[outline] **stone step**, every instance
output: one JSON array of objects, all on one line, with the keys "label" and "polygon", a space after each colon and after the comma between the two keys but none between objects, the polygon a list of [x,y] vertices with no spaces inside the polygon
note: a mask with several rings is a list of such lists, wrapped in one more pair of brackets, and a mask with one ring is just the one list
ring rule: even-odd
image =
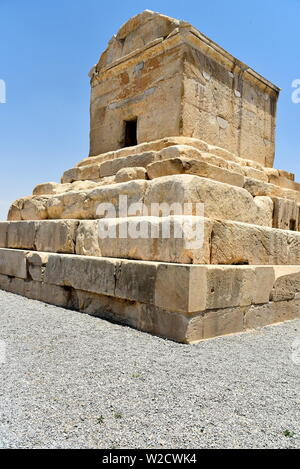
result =
[{"label": "stone step", "polygon": [[236,160],[237,158],[229,152],[220,148],[214,147],[198,139],[185,137],[169,137],[150,142],[139,144],[135,146],[122,148],[118,150],[100,154],[101,155],[90,156],[80,161],[77,166],[80,167],[97,163],[101,163],[105,161],[139,154],[151,151],[154,152],[158,152],[173,145],[189,145],[201,151],[208,152],[208,153],[215,149],[215,153],[224,158]]},{"label": "stone step", "polygon": [[132,155],[120,156],[102,161],[98,160],[92,164],[82,166],[78,166],[65,171],[61,183],[66,184],[76,181],[86,181],[84,180],[98,181],[102,178],[116,175],[118,171],[124,168],[140,167],[147,168],[148,165],[156,161],[174,158],[188,158],[209,163],[224,169],[229,170],[244,176],[256,178],[268,183],[268,176],[263,172],[262,167],[258,169],[250,166],[245,166],[245,161],[238,162],[222,158],[222,157],[208,152],[204,152],[194,147],[187,145],[173,145],[158,151],[150,151],[142,153],[135,153]]},{"label": "stone step", "polygon": [[284,188],[274,184],[268,183],[251,178],[246,177],[245,179],[244,188],[249,191],[252,196],[263,196],[284,198],[296,201],[296,202],[300,203],[300,192],[295,190]]},{"label": "stone step", "polygon": [[272,175],[269,178],[269,183],[276,185],[283,188],[289,189],[295,191],[300,191],[300,184],[294,181],[289,178],[282,176],[279,174],[278,176]]},{"label": "stone step", "polygon": [[218,264],[231,265],[235,264],[264,265],[300,265],[300,233],[296,232],[242,223],[208,219],[198,216],[190,217],[177,215],[166,217],[150,216],[95,220],[57,220],[0,222],[0,247],[4,248],[38,250],[36,251],[63,253],[102,257],[115,257],[127,259],[192,264]]},{"label": "stone step", "polygon": [[99,204],[112,203],[118,208],[119,196],[126,196],[128,206],[137,203],[143,203],[149,210],[152,204],[171,204],[176,203],[183,204],[188,203],[193,204],[204,203],[204,216],[208,218],[217,218],[268,226],[273,226],[273,201],[267,197],[253,197],[248,191],[243,188],[200,177],[187,174],[180,174],[157,178],[150,181],[138,180],[97,187],[93,189],[82,191],[76,191],[53,195],[36,196],[20,199],[13,204],[9,212],[8,220],[69,219],[93,219],[102,217],[97,213]]},{"label": "stone step", "polygon": [[147,172],[150,179],[153,179],[164,176],[178,174],[189,174],[196,175],[239,187],[243,187],[244,183],[244,178],[241,174],[207,163],[208,162],[184,158],[174,158],[170,159],[166,159],[162,161],[154,162],[147,166]]},{"label": "stone step", "polygon": [[264,168],[260,163],[250,159],[241,158],[229,151],[223,148],[208,144],[200,139],[189,137],[180,136],[178,137],[169,137],[150,142],[140,144],[130,147],[122,148],[118,150],[87,157],[80,161],[76,166],[81,167],[86,165],[97,164],[109,160],[140,154],[146,152],[159,152],[170,147],[177,146],[186,146],[207,154],[211,154],[224,160],[230,162],[235,162],[242,166],[252,167],[263,172]]},{"label": "stone step", "polygon": [[[101,183],[106,181],[112,183],[120,180],[143,179],[156,177],[169,174],[176,174],[176,167],[170,168],[170,163],[164,163],[165,160],[182,159],[192,161],[190,170],[182,171],[181,167],[177,164],[177,171],[181,173],[186,172],[194,174],[239,186],[243,176],[245,180],[244,187],[254,196],[258,195],[286,198],[300,202],[300,184],[293,181],[293,175],[285,171],[271,168],[263,168],[259,165],[250,164],[246,161],[240,159],[230,160],[209,152],[200,150],[190,145],[177,144],[168,146],[158,151],[152,151],[130,154],[116,152],[117,157],[92,164],[76,167],[65,172],[62,178],[63,186],[78,181],[91,181]],[[118,172],[127,168],[132,168],[136,170],[129,173],[123,179],[118,177],[116,181],[108,179],[118,176]],[[221,169],[208,172],[202,169],[207,163]],[[145,172],[137,171],[137,168],[144,168]],[[239,179],[236,174],[240,175]]]},{"label": "stone step", "polygon": [[0,249],[0,288],[20,295],[84,312],[109,319],[181,342],[190,343],[222,335],[244,331],[265,325],[292,319],[300,316],[300,268],[268,266],[200,266],[89,257],[35,252],[23,250]]}]

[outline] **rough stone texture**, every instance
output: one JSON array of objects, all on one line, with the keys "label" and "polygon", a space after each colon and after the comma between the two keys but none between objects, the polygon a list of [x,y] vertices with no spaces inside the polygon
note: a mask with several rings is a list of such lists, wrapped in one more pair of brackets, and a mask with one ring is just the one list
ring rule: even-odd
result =
[{"label": "rough stone texture", "polygon": [[221,182],[241,187],[244,185],[244,179],[242,175],[233,172],[208,163],[195,160],[191,160],[180,158],[176,158],[150,164],[147,168],[147,172],[150,178],[153,179],[158,177],[176,174],[192,174],[211,179]]},{"label": "rough stone texture", "polygon": [[220,221],[214,223],[212,239],[211,260],[211,264],[300,264],[300,233],[274,229],[252,225],[241,223],[233,223]]},{"label": "rough stone texture", "polygon": [[27,272],[26,253],[25,251],[21,251],[5,249],[1,248],[0,261],[0,273],[7,276],[16,277],[20,279],[27,279]]},{"label": "rough stone texture", "polygon": [[[161,261],[187,264],[191,263],[196,264],[208,264],[210,261],[210,240],[213,222],[211,220],[198,217],[193,218],[182,216],[173,216],[169,217],[133,217],[99,221],[97,229],[101,234],[98,240],[99,251],[103,257],[122,257],[130,259]],[[107,237],[107,233],[110,233],[116,237]],[[79,255],[81,250],[79,246],[77,252]]]},{"label": "rough stone texture", "polygon": [[284,199],[278,198],[273,198],[274,207],[273,222],[273,226],[276,228],[281,228],[281,229],[297,231],[298,230],[299,216],[299,207],[295,201],[291,200]]},{"label": "rough stone texture", "polygon": [[[296,265],[300,263],[299,251],[300,233],[287,230],[282,230],[237,222],[214,220],[201,217],[177,216],[162,214],[163,217],[151,216],[114,218],[98,220],[72,220],[4,222],[0,223],[0,237],[4,248],[26,249],[50,252],[71,253],[82,255],[101,257],[114,257],[191,264],[219,264],[282,265],[287,262]],[[14,236],[7,236],[7,232],[11,232]]]},{"label": "rough stone texture", "polygon": [[186,203],[194,203],[193,210],[195,210],[195,203],[204,203],[204,215],[209,218],[217,218],[221,219],[243,221],[247,223],[255,223],[259,225],[263,225],[272,226],[272,210],[269,204],[265,207],[257,203],[257,198],[253,198],[245,189],[196,176],[188,175],[175,175],[162,177],[152,180],[148,187],[144,200],[145,206],[150,207],[152,203],[167,204],[171,205],[175,202]]},{"label": "rough stone texture", "polygon": [[128,168],[141,167],[145,168],[156,159],[156,154],[153,152],[148,152],[137,155],[128,156],[123,158],[119,158],[111,160],[104,162],[100,165],[100,173],[101,177],[105,177],[114,175],[120,170],[124,168]]},{"label": "rough stone texture", "polygon": [[76,232],[78,224],[78,221],[65,220],[57,221],[47,221],[38,224],[35,242],[36,250],[41,251],[45,251],[61,253],[75,253],[75,248]]},{"label": "rough stone texture", "polygon": [[[296,266],[300,264],[300,186],[289,171],[273,169],[276,108],[279,89],[207,38],[189,24],[147,10],[125,22],[91,71],[91,104],[90,155],[62,175],[61,183],[48,182],[35,186],[32,196],[20,198],[11,205],[7,223],[0,223],[0,287],[22,295],[97,315],[166,337],[190,343],[216,336],[243,331],[249,328],[297,317],[300,298],[299,273]],[[181,237],[182,220],[190,222],[189,231]],[[164,237],[165,221],[170,222],[170,232]],[[202,244],[199,226],[204,228]]]},{"label": "rough stone texture", "polygon": [[126,182],[130,180],[141,179],[147,179],[147,172],[145,168],[141,167],[134,167],[130,168],[123,168],[118,171],[115,176],[115,182],[118,183],[122,182]]},{"label": "rough stone texture", "polygon": [[[91,72],[91,139],[90,154],[95,155],[120,148],[124,145],[124,121],[137,117],[137,143],[145,142],[168,136],[179,135],[198,138],[225,149],[244,158],[256,160],[266,166],[272,166],[274,155],[274,137],[276,106],[279,89],[247,67],[243,65],[190,25],[155,13],[137,15],[136,21],[128,20],[126,28],[120,39],[119,33],[110,42],[107,49]],[[150,49],[148,41],[153,37]],[[127,41],[131,45],[127,49]]]}]

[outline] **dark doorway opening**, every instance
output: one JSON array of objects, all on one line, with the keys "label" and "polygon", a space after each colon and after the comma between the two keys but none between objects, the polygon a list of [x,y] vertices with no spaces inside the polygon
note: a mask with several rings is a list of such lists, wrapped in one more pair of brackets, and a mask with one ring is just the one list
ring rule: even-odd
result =
[{"label": "dark doorway opening", "polygon": [[125,121],[125,130],[124,143],[124,147],[133,146],[137,145],[137,118],[131,120]]},{"label": "dark doorway opening", "polygon": [[289,229],[293,231],[296,231],[296,220],[292,219],[290,221],[290,225]]}]

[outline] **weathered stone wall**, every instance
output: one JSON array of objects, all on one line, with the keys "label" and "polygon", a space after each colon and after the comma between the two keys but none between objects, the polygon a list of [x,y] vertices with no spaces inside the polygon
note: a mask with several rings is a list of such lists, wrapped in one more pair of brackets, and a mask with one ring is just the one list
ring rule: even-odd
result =
[{"label": "weathered stone wall", "polygon": [[273,167],[275,141],[275,130],[276,106],[278,95],[277,91],[261,83],[243,71],[240,65],[235,66],[231,63],[222,62],[209,54],[187,45],[185,52],[183,114],[182,119],[183,125],[182,132],[184,136],[204,139],[207,143],[219,146],[228,150],[242,158],[252,159],[267,167]]},{"label": "weathered stone wall", "polygon": [[279,89],[203,35],[189,24],[151,12],[146,11],[128,21],[112,39],[96,66],[91,70],[91,115],[90,156],[118,149],[124,146],[124,121],[136,118],[138,123],[137,138],[138,143],[148,142],[165,137],[180,136],[193,137],[203,140],[209,144],[221,147],[242,158],[255,161],[267,167],[272,167],[274,158],[276,109]]},{"label": "weathered stone wall", "polygon": [[180,90],[182,86],[182,54],[180,48],[175,48],[167,53],[161,53],[154,57],[142,56],[137,60],[126,61],[100,74],[93,83],[91,93],[91,108],[90,155],[95,155],[124,147],[124,139],[125,121],[137,117],[137,142],[140,143],[180,134],[180,117],[181,107]]}]

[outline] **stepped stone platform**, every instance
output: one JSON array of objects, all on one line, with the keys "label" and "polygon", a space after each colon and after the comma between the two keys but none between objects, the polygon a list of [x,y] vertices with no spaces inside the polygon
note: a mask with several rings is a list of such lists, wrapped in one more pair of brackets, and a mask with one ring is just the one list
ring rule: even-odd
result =
[{"label": "stepped stone platform", "polygon": [[[91,116],[90,155],[63,174],[60,183],[50,182],[38,184],[31,195],[15,201],[9,210],[8,221],[0,223],[0,289],[98,316],[182,342],[189,343],[300,317],[300,184],[295,181],[292,173],[274,168],[276,106],[279,89],[203,35],[189,24],[146,10],[123,25],[91,72]],[[201,242],[195,243],[195,236],[201,233]],[[125,199],[127,209],[124,213],[121,201]],[[190,211],[177,211],[184,206]]]}]

